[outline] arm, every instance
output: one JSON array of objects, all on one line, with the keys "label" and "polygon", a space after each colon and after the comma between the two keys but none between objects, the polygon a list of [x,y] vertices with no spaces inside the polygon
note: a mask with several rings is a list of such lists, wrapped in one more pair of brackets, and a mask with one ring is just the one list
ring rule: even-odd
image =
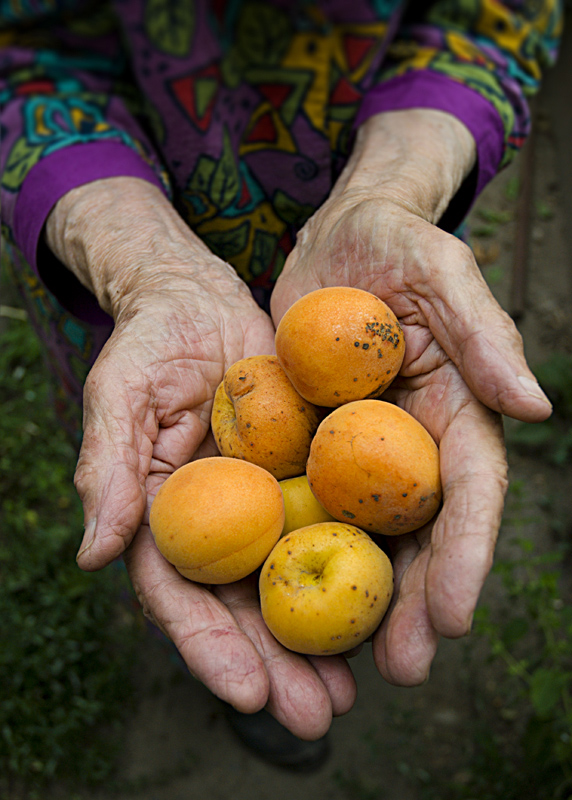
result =
[{"label": "arm", "polygon": [[386,680],[410,686],[425,680],[440,636],[457,637],[468,633],[479,591],[491,565],[506,489],[506,470],[500,412],[528,421],[545,420],[551,408],[525,361],[521,339],[512,322],[493,298],[467,246],[435,225],[473,167],[476,144],[465,126],[449,114],[425,108],[377,114],[360,127],[352,156],[328,200],[306,224],[275,288],[272,311],[275,324],[298,297],[321,286],[350,285],[371,291],[389,304],[400,320],[406,340],[406,353],[401,375],[386,394],[422,422],[440,446],[444,505],[433,526],[388,542],[393,552],[397,591],[389,614],[374,638],[374,658]]},{"label": "arm", "polygon": [[[74,279],[95,312],[115,327],[89,375],[84,390],[84,436],[75,480],[85,510],[85,535],[77,560],[84,570],[100,569],[122,553],[145,614],[174,642],[191,671],[217,695],[247,713],[267,706],[281,722],[304,738],[320,737],[329,727],[332,715],[347,711],[355,698],[355,684],[345,660],[310,660],[285,651],[268,633],[261,616],[253,579],[212,590],[185,580],[158,554],[147,524],[149,505],[161,482],[176,468],[194,457],[215,454],[215,445],[208,436],[212,396],[227,367],[242,357],[273,351],[274,327],[230,266],[212,255],[177,215],[167,197],[161,165],[122,96],[111,92],[121,84],[114,63],[80,53],[68,58],[54,44],[46,63],[36,64],[34,50],[21,40],[4,61],[3,123],[8,132],[3,179],[5,229],[63,302],[75,302],[79,288],[64,292]],[[74,30],[98,30],[98,25],[74,20]],[[54,119],[65,120],[44,136]],[[42,122],[37,128],[25,128],[30,119]],[[40,194],[41,208],[30,205]]]},{"label": "arm", "polygon": [[500,169],[508,164],[522,145],[530,129],[528,100],[539,88],[542,75],[555,61],[563,22],[561,4],[555,0],[533,3],[514,1],[505,3],[487,0],[469,4],[436,1],[431,3],[411,3],[398,35],[361,106],[357,121],[358,126],[375,114],[415,108],[436,109],[455,116],[470,132],[475,142],[477,157],[473,172],[468,174],[451,201],[451,206],[438,223],[451,232],[461,221],[473,200]]},{"label": "arm", "polygon": [[61,282],[61,271],[48,252],[37,253],[42,249],[41,234],[49,212],[60,198],[73,189],[94,180],[120,176],[138,177],[169,193],[166,173],[139,120],[138,109],[139,99],[129,81],[115,18],[107,3],[97,7],[78,2],[64,24],[49,4],[36,3],[33,11],[19,11],[20,18],[12,20],[6,10],[0,19],[5,44],[0,61],[0,121],[3,127],[1,202],[4,234],[17,246],[48,287],[68,309],[80,316],[85,312],[89,321],[110,322],[100,311],[93,297],[71,279]]}]

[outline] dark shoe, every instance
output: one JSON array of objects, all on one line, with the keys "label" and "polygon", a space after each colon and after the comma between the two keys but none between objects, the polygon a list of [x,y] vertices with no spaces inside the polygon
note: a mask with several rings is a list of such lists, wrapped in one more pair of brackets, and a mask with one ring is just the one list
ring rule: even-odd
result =
[{"label": "dark shoe", "polygon": [[231,727],[243,744],[264,760],[275,765],[303,772],[318,770],[325,762],[329,754],[329,744],[327,735],[315,741],[304,741],[290,732],[265,710],[252,714],[242,714],[229,705],[224,703],[226,717]]}]

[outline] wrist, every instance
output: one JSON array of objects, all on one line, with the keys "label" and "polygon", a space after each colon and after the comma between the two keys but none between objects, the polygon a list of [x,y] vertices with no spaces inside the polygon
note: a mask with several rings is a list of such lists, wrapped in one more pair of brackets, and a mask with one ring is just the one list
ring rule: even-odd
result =
[{"label": "wrist", "polygon": [[134,296],[143,292],[156,292],[180,278],[184,280],[196,276],[200,282],[209,266],[209,290],[216,290],[217,278],[223,283],[237,279],[233,269],[213,255],[204,244],[187,226],[160,190],[146,181],[129,177],[116,177],[92,182],[70,191],[60,199],[48,217],[45,232],[47,244],[59,259],[96,297],[101,308],[116,320],[124,307],[131,305]]},{"label": "wrist", "polygon": [[379,113],[371,117],[358,129],[352,154],[335,190],[367,198],[385,199],[403,207],[433,224],[437,223],[476,162],[476,146],[472,135],[464,124],[448,113],[437,110],[421,108]]}]

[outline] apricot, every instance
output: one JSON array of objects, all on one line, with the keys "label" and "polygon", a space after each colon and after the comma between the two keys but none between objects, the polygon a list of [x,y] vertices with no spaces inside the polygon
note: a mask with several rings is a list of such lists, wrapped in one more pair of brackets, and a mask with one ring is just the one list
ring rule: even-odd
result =
[{"label": "apricot", "polygon": [[381,400],[363,400],[347,404],[334,410],[321,423],[313,440],[307,466],[307,475],[312,492],[323,507],[338,520],[347,521],[371,533],[393,535],[409,532],[422,526],[435,515],[441,500],[438,448],[428,432],[415,418],[399,407]]},{"label": "apricot", "polygon": [[176,470],[160,488],[152,504],[150,515],[150,527],[159,551],[184,577],[200,583],[219,584],[237,581],[256,570],[267,556],[280,536],[284,522],[284,504],[279,484],[269,472],[251,463],[231,458],[215,457],[194,461]]},{"label": "apricot", "polygon": [[284,527],[281,535],[283,536],[297,529],[322,522],[335,521],[333,517],[322,507],[313,494],[309,486],[307,476],[304,475],[280,481],[279,484],[283,494],[285,510],[285,516]]},{"label": "apricot", "polygon": [[405,351],[403,332],[395,315],[385,303],[373,294],[359,289],[344,287],[333,287],[316,290],[302,297],[292,305],[279,323],[276,334],[276,350],[278,358],[289,379],[302,397],[319,406],[336,407],[355,400],[378,397],[388,388],[400,369]]},{"label": "apricot", "polygon": [[389,559],[366,533],[353,526],[338,522],[325,522],[296,530],[280,540],[265,562],[260,574],[259,585],[262,614],[267,626],[276,639],[290,650],[310,655],[330,655],[345,652],[367,639],[378,627],[388,607],[393,591],[393,571]]},{"label": "apricot", "polygon": [[311,442],[320,420],[316,407],[301,397],[289,381],[276,356],[263,355],[242,359],[228,369],[215,395],[211,419],[212,430],[222,456],[238,458],[257,464],[270,472],[279,480],[296,476],[304,473]]}]

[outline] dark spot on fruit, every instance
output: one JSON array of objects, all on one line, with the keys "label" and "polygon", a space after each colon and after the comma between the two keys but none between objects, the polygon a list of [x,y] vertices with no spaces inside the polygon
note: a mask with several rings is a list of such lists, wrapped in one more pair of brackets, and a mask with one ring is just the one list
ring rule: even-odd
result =
[{"label": "dark spot on fruit", "polygon": [[292,606],[290,609],[291,612],[294,612],[294,608]]},{"label": "dark spot on fruit", "polygon": [[374,594],[374,598],[373,598],[375,602],[377,599],[378,599],[376,594],[375,596]]},{"label": "dark spot on fruit", "polygon": [[250,428],[251,427],[251,423],[246,423],[246,428]]},{"label": "dark spot on fruit", "polygon": [[417,485],[417,483],[414,483],[413,486],[416,487]]},{"label": "dark spot on fruit", "polygon": [[357,590],[357,586],[355,585],[354,584],[351,588],[353,589],[351,590],[355,590],[353,591]]},{"label": "dark spot on fruit", "polygon": [[355,624],[355,619],[350,619],[350,624]]},{"label": "dark spot on fruit", "polygon": [[322,587],[322,591],[325,592],[326,592],[326,588]]},{"label": "dark spot on fruit", "polygon": [[340,337],[336,337],[336,341],[339,341],[340,339]]},{"label": "dark spot on fruit", "polygon": [[401,516],[400,514],[396,514],[394,517],[394,520],[398,520],[402,517]]},{"label": "dark spot on fruit", "polygon": [[367,590],[365,590],[365,595],[367,599],[369,596],[369,591]]},{"label": "dark spot on fruit", "polygon": [[270,567],[270,569],[274,569],[275,568],[274,564],[271,564]]},{"label": "dark spot on fruit", "polygon": [[356,382],[357,382],[358,378],[356,377],[354,377],[353,381]]},{"label": "dark spot on fruit", "polygon": [[275,586],[276,584],[275,580],[274,582],[273,580],[272,585]]},{"label": "dark spot on fruit", "polygon": [[361,505],[363,503],[363,499],[358,499],[358,501]]},{"label": "dark spot on fruit", "polygon": [[303,406],[300,407],[300,411],[301,413],[305,412],[305,407]]},{"label": "dark spot on fruit", "polygon": [[336,638],[337,640],[338,638],[338,640],[342,638],[341,635],[337,635]]},{"label": "dark spot on fruit", "polygon": [[337,533],[333,532],[332,535],[333,537],[337,537]]},{"label": "dark spot on fruit", "polygon": [[382,358],[383,356],[381,349],[378,348],[377,352],[377,356],[378,358]]},{"label": "dark spot on fruit", "polygon": [[380,437],[380,440],[383,441],[385,440],[385,437]]},{"label": "dark spot on fruit", "polygon": [[390,374],[391,372],[392,371],[388,369],[386,372],[386,374]]},{"label": "dark spot on fruit", "polygon": [[373,494],[371,495],[374,500],[374,501],[378,502],[379,500],[379,495],[377,494]]},{"label": "dark spot on fruit", "polygon": [[369,345],[368,343],[365,343],[362,345],[362,349],[367,350],[369,349]]},{"label": "dark spot on fruit", "polygon": [[402,497],[407,497],[407,492],[403,493],[402,492]]},{"label": "dark spot on fruit", "polygon": [[335,432],[334,430],[330,430],[329,432],[330,434],[334,434]]},{"label": "dark spot on fruit", "polygon": [[359,341],[355,341],[354,344],[355,347],[358,348],[359,348],[360,344]]},{"label": "dark spot on fruit", "polygon": [[239,379],[240,380],[242,381],[246,379],[246,376],[240,376]]},{"label": "dark spot on fruit", "polygon": [[421,496],[420,501],[421,502],[425,502],[427,499],[427,497],[425,496]]},{"label": "dark spot on fruit", "polygon": [[339,392],[335,391],[334,392],[334,396],[339,397]]},{"label": "dark spot on fruit", "polygon": [[371,602],[369,606],[371,609],[374,605],[373,601],[372,604]]},{"label": "dark spot on fruit", "polygon": [[351,512],[346,510],[342,510],[343,515],[349,518],[353,519],[355,518],[355,514],[351,513]]},{"label": "dark spot on fruit", "polygon": [[289,556],[290,555],[292,554],[292,551],[287,551]]}]

